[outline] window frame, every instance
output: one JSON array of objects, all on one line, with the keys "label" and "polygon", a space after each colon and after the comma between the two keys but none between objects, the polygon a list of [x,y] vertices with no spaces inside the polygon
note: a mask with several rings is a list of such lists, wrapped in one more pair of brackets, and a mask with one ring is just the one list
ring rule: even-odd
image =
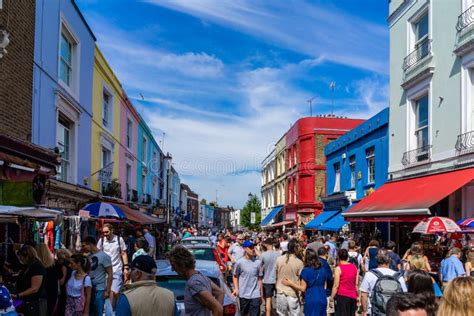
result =
[{"label": "window frame", "polygon": [[371,147],[367,149],[366,148],[366,152],[367,172],[367,184],[374,184],[375,182],[376,177],[375,152],[375,147]]},{"label": "window frame", "polygon": [[[416,149],[426,147],[424,146],[429,146],[429,95],[426,93],[420,97],[413,100],[414,104],[414,120],[415,125],[414,126],[414,130]],[[419,101],[426,97],[426,124],[421,126],[418,126],[420,114],[419,113],[419,109],[421,102]],[[420,145],[419,138],[419,134],[423,135],[423,131],[425,131],[426,129],[426,145]]]},{"label": "window frame", "polygon": [[[62,137],[64,138],[66,131],[67,133],[67,145],[65,139],[64,142],[66,144],[61,144],[58,138],[59,134],[57,130],[56,137],[56,144],[60,151],[61,162],[58,168],[59,168],[57,178],[62,181],[69,182],[70,173],[71,169],[71,164],[72,156],[71,158],[72,151],[71,153],[72,136],[71,125],[75,123],[72,122],[60,112],[57,119],[56,126],[57,129],[60,127],[63,133]],[[64,158],[62,152],[67,152],[67,158]],[[61,147],[66,148],[67,146],[67,151],[65,150],[61,151]]]},{"label": "window frame", "polygon": [[126,136],[126,140],[127,148],[131,150],[132,150],[133,142],[132,140],[133,136],[133,121],[129,118],[127,116],[127,125]]},{"label": "window frame", "polygon": [[[78,36],[76,36],[75,32],[62,13],[61,13],[59,25],[58,45],[57,70],[57,80],[59,84],[77,100],[79,100],[80,90],[80,78],[79,78],[81,66],[81,43]],[[71,82],[68,84],[67,82],[63,81],[60,75],[61,71],[61,43],[63,34],[65,37],[72,45],[71,56]]]},{"label": "window frame", "polygon": [[351,188],[353,188],[354,189],[356,185],[356,157],[357,156],[353,155],[349,157],[349,167],[351,178]]},{"label": "window frame", "polygon": [[342,191],[341,190],[341,169],[340,171],[341,166],[340,162],[337,162],[333,164],[334,176],[334,186],[333,191],[334,193]]},{"label": "window frame", "polygon": [[148,144],[148,140],[145,135],[144,137],[143,135],[142,140],[142,161],[146,166],[147,162],[147,158],[148,148],[147,149]]}]

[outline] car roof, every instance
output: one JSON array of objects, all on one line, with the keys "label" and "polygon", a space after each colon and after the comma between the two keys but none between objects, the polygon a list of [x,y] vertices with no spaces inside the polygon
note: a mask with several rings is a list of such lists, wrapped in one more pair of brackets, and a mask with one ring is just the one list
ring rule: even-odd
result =
[{"label": "car roof", "polygon": [[[219,278],[220,273],[219,266],[216,261],[200,260],[196,260],[195,269],[202,273],[204,276],[215,278]],[[173,276],[178,274],[174,271],[173,271],[169,260],[156,260],[157,268],[156,276]]]},{"label": "car roof", "polygon": [[208,242],[209,238],[210,237],[203,236],[192,236],[188,237],[182,239],[184,240],[207,240]]},{"label": "car roof", "polygon": [[197,249],[201,248],[210,249],[215,249],[209,244],[200,243],[196,244],[186,244],[182,245],[186,248],[191,249]]}]

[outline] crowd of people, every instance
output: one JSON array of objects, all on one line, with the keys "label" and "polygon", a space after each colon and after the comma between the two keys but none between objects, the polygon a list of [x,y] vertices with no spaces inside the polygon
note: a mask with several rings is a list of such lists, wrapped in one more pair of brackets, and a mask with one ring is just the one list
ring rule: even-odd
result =
[{"label": "crowd of people", "polygon": [[191,227],[180,230],[170,230],[157,236],[145,228],[137,228],[134,233],[116,234],[112,225],[105,224],[98,239],[92,236],[83,237],[81,251],[74,254],[62,247],[53,254],[44,243],[27,242],[16,251],[16,256],[2,265],[0,303],[0,315],[100,315],[179,315],[176,300],[172,292],[159,286],[156,281],[157,257],[168,258],[173,270],[185,279],[184,303],[186,315],[223,315],[224,291],[196,268],[196,260],[188,249],[180,245],[180,240],[193,236],[207,236],[227,268],[226,276],[232,293],[238,300],[241,315],[353,315],[401,315],[406,312],[411,315],[474,315],[474,247],[471,245],[463,249],[453,246],[442,261],[437,274],[432,271],[429,254],[424,253],[422,242],[414,242],[402,257],[397,252],[397,245],[391,241],[382,246],[378,240],[371,240],[363,250],[353,235],[312,236],[309,241],[305,234],[267,233],[199,230]]}]

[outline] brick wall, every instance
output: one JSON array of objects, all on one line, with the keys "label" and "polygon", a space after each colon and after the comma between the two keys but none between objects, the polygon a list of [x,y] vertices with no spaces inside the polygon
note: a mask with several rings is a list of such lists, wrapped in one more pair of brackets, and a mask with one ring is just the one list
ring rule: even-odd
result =
[{"label": "brick wall", "polygon": [[319,201],[320,198],[325,196],[326,192],[325,193],[326,181],[326,174],[325,170],[316,170],[315,173],[315,201]]},{"label": "brick wall", "polygon": [[325,155],[324,151],[325,145],[325,136],[323,135],[315,135],[315,159],[316,165],[325,165]]},{"label": "brick wall", "polygon": [[35,26],[35,1],[3,0],[3,9],[0,10],[0,29],[6,29],[10,36],[10,43],[6,48],[8,52],[4,57],[0,59],[0,133],[10,134],[25,140],[31,140],[32,118],[32,97],[33,75],[34,42]]}]

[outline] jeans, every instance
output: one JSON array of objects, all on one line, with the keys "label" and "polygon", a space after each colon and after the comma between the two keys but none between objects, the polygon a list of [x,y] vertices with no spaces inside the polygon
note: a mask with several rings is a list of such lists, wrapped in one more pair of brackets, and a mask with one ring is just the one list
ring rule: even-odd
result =
[{"label": "jeans", "polygon": [[105,299],[104,298],[104,290],[93,290],[93,296],[91,296],[90,313],[91,316],[103,316],[104,310]]}]

